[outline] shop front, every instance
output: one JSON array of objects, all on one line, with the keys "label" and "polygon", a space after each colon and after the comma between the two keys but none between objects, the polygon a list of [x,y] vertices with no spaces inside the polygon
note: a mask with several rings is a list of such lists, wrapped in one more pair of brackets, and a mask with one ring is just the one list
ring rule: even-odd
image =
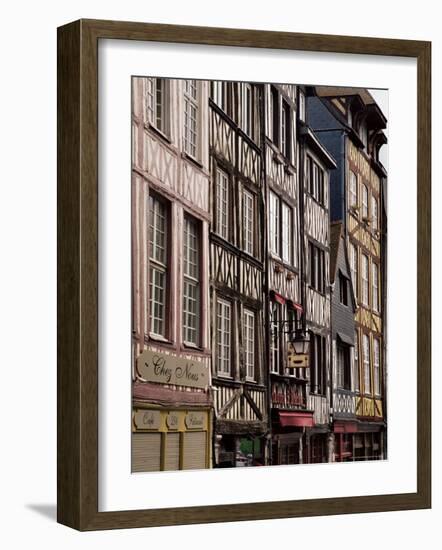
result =
[{"label": "shop front", "polygon": [[248,423],[235,421],[216,420],[216,432],[214,445],[215,455],[215,467],[223,468],[236,467],[261,466],[266,465],[266,446],[267,442],[266,431],[266,425],[261,422]]},{"label": "shop front", "polygon": [[140,356],[137,362],[138,379],[134,381],[132,392],[133,400],[132,423],[132,472],[163,471],[210,468],[212,460],[211,444],[212,438],[212,401],[208,386],[209,378],[208,367],[202,362],[166,355],[158,351],[145,350]]},{"label": "shop front", "polygon": [[291,464],[298,464],[306,462],[305,449],[305,442],[303,438],[306,430],[314,425],[313,412],[307,411],[291,411],[274,409],[272,412],[272,464],[280,465]]},{"label": "shop front", "polygon": [[188,408],[183,409],[155,408],[141,408],[135,407],[133,413],[132,456],[132,472],[181,470],[192,469],[202,469],[210,467],[211,423],[211,415],[210,410],[204,410]]},{"label": "shop front", "polygon": [[355,460],[354,453],[355,437],[358,431],[358,424],[356,421],[342,419],[344,420],[335,421],[333,425],[334,441],[334,461],[339,462],[347,462]]}]

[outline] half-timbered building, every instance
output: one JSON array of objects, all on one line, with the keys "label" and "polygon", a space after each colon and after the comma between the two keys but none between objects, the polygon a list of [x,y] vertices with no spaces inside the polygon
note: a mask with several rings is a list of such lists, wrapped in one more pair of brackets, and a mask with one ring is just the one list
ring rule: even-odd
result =
[{"label": "half-timbered building", "polygon": [[266,435],[268,431],[268,416],[266,366],[264,358],[263,274],[264,264],[264,242],[262,234],[264,225],[263,194],[261,171],[262,163],[261,142],[262,90],[260,86],[248,83],[212,82],[209,113],[210,121],[209,149],[210,153],[210,191],[207,195],[211,209],[210,242],[210,301],[213,391],[215,415],[214,464],[219,467],[266,464]]},{"label": "half-timbered building", "polygon": [[264,139],[263,152],[265,185],[267,242],[265,283],[267,316],[267,358],[269,382],[271,426],[272,435],[270,460],[272,464],[294,464],[303,462],[303,435],[305,427],[313,425],[313,411],[308,407],[305,369],[292,369],[288,363],[288,348],[290,339],[302,318],[300,232],[301,225],[298,180],[297,173],[298,159],[296,115],[297,87],[293,85],[264,84],[263,89],[265,116],[262,122]]},{"label": "half-timbered building", "polygon": [[330,250],[331,315],[331,336],[332,342],[331,357],[332,361],[331,376],[331,396],[333,457],[333,461],[349,461],[354,460],[354,440],[358,430],[356,414],[356,393],[359,383],[359,373],[357,368],[358,348],[354,346],[357,341],[355,330],[355,322],[356,302],[354,294],[351,272],[342,222],[338,221],[331,224]]},{"label": "half-timbered building", "polygon": [[[302,241],[302,295],[305,312],[305,327],[310,336],[310,365],[306,372],[308,377],[307,396],[307,407],[313,411],[313,424],[306,431],[304,458],[305,462],[327,462],[332,460],[332,440],[330,428],[331,373],[330,334],[331,311],[330,288],[330,219],[329,208],[330,198],[329,177],[330,171],[336,168],[336,163],[330,154],[317,138],[305,119],[305,113],[303,109],[298,112],[299,129],[298,134],[299,146],[302,225],[300,229]],[[300,87],[299,92],[301,106],[304,101],[304,89]]]},{"label": "half-timbered building", "polygon": [[132,93],[132,233],[133,372],[132,470],[136,472],[210,467],[212,460],[212,405],[210,391],[211,342],[210,338],[208,276],[209,272],[210,174],[208,142],[208,83],[194,80],[170,80],[159,78],[134,78]]},{"label": "half-timbered building", "polygon": [[386,246],[386,214],[384,197],[387,174],[379,158],[379,149],[387,141],[383,131],[386,127],[385,117],[368,91],[364,89],[334,88],[316,87],[308,98],[308,119],[317,136],[339,163],[331,178],[331,217],[333,221],[342,220],[357,303],[355,318],[355,331],[356,369],[359,374],[355,379],[356,403],[356,414],[358,421],[358,433],[354,435],[354,458],[358,460],[382,458],[386,456],[385,441],[386,426],[385,419],[385,328],[386,312],[383,303],[386,287],[386,275],[384,258]]}]

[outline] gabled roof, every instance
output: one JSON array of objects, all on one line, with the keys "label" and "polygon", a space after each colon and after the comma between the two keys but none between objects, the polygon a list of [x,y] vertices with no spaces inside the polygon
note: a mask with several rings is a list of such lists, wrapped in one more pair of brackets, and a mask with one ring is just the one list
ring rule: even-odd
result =
[{"label": "gabled roof", "polygon": [[[331,222],[330,229],[330,281],[332,284],[335,282],[338,264],[339,248],[341,245],[343,248],[344,256],[347,268],[347,272],[351,274],[350,264],[348,258],[347,249],[344,238],[343,225],[342,221]],[[350,284],[352,301],[354,310],[356,311],[357,305],[351,276],[349,279]]]}]

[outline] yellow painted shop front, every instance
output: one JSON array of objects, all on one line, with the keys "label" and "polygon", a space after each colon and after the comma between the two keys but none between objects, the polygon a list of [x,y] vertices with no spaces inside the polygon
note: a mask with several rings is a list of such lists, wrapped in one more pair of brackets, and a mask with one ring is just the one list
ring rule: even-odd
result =
[{"label": "yellow painted shop front", "polygon": [[136,472],[199,469],[209,468],[211,463],[211,427],[212,423],[210,410],[148,408],[135,408],[133,412],[132,425],[132,471]]}]

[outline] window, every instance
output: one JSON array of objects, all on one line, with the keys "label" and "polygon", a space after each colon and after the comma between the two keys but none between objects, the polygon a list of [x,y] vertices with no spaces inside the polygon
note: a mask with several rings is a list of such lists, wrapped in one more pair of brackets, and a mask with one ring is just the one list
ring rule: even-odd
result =
[{"label": "window", "polygon": [[229,87],[227,82],[219,81],[212,81],[211,86],[211,95],[212,99],[224,112],[228,113],[229,106],[228,103],[228,91]]},{"label": "window", "polygon": [[271,87],[271,95],[270,99],[271,107],[271,119],[270,117],[271,130],[270,135],[274,144],[279,146],[279,98],[277,90],[273,87]]},{"label": "window", "polygon": [[291,122],[290,109],[287,103],[284,101],[282,102],[281,125],[281,146],[280,148],[283,155],[288,159],[290,159],[290,148],[291,144],[290,142]]},{"label": "window", "polygon": [[270,190],[270,251],[275,254],[279,255],[280,243],[280,228],[279,230],[280,218],[279,210],[280,208],[279,199],[277,195]]},{"label": "window", "polygon": [[372,197],[372,228],[375,230],[379,230],[379,220],[378,207],[378,203],[377,199],[373,196]]},{"label": "window", "polygon": [[280,369],[280,328],[279,324],[280,318],[280,305],[276,302],[271,302],[271,333],[270,337],[271,341],[271,372],[275,373],[279,373]]},{"label": "window", "polygon": [[286,203],[282,202],[282,259],[290,264],[292,261],[292,239],[293,231],[292,214],[292,210]]},{"label": "window", "polygon": [[337,345],[337,382],[338,388],[349,390],[351,389],[351,382],[350,359],[350,350],[349,346],[339,343]]},{"label": "window", "polygon": [[368,131],[367,126],[365,121],[361,123],[359,129],[359,135],[363,143],[365,148],[367,149],[368,143]]},{"label": "window", "polygon": [[168,219],[168,209],[165,202],[154,195],[150,195],[149,200],[149,302],[150,332],[156,336],[167,337],[166,318],[167,273],[168,251],[168,237],[167,233]]},{"label": "window", "polygon": [[307,155],[306,158],[306,162],[305,173],[306,183],[305,187],[310,194],[313,194],[313,161],[311,157]]},{"label": "window", "polygon": [[217,320],[216,318],[217,332],[216,342],[217,348],[217,370],[218,374],[226,376],[231,376],[231,303],[221,299],[217,299]]},{"label": "window", "polygon": [[198,95],[197,80],[185,80],[184,83],[184,151],[193,158],[197,158],[197,138],[198,116]]},{"label": "window", "polygon": [[188,344],[199,345],[200,293],[200,235],[198,222],[190,216],[185,215],[184,220],[184,235],[183,254],[184,266],[183,297],[183,341]]},{"label": "window", "polygon": [[373,262],[372,267],[372,304],[373,308],[376,312],[380,312],[379,285],[379,268],[377,264]]},{"label": "window", "polygon": [[307,156],[307,164],[306,169],[307,183],[306,187],[311,196],[319,202],[319,203],[324,204],[325,200],[324,179],[324,172],[320,166],[309,156]]},{"label": "window", "polygon": [[350,171],[350,175],[349,196],[349,207],[356,206],[357,206],[358,202],[357,181],[357,175],[352,171]]},{"label": "window", "polygon": [[350,243],[350,267],[353,286],[354,292],[357,299],[358,296],[358,252],[357,248],[354,244]]},{"label": "window", "polygon": [[362,186],[362,217],[364,218],[368,218],[369,213],[368,208],[368,189],[367,187],[364,183]]},{"label": "window", "polygon": [[369,259],[366,254],[362,254],[362,302],[365,306],[369,306]]},{"label": "window", "polygon": [[247,84],[243,84],[243,106],[242,110],[243,118],[242,124],[244,132],[248,135],[252,137],[253,123],[253,100],[252,89],[251,85],[246,83]]},{"label": "window", "polygon": [[227,240],[229,235],[229,182],[227,174],[221,169],[217,168],[216,173],[216,232],[222,237]]},{"label": "window", "polygon": [[246,371],[246,378],[250,380],[255,380],[255,313],[246,309],[244,311],[243,328],[244,350],[244,355]]},{"label": "window", "polygon": [[380,396],[381,392],[381,387],[380,364],[380,341],[377,337],[373,340],[374,350],[374,359],[373,363],[374,369],[374,389],[375,395]]},{"label": "window", "polygon": [[325,291],[325,254],[323,250],[313,244],[314,243],[309,242],[308,246],[309,250],[308,258],[309,262],[309,283],[312,288],[322,293],[326,292]]},{"label": "window", "polygon": [[358,392],[359,392],[360,388],[359,375],[359,351],[358,332],[359,331],[355,330],[354,349],[354,374],[353,378],[354,382],[354,390]]},{"label": "window", "polygon": [[325,387],[326,383],[325,376],[326,350],[326,339],[319,335],[311,333],[310,340],[310,389],[311,393],[323,395],[325,394]]},{"label": "window", "polygon": [[168,82],[166,79],[158,78],[149,78],[145,81],[147,86],[146,93],[146,101],[147,119],[149,123],[165,134],[169,133]]},{"label": "window", "polygon": [[363,334],[363,359],[364,381],[364,390],[365,394],[371,394],[371,388],[370,365],[370,348],[369,337],[367,334]]},{"label": "window", "polygon": [[340,301],[342,305],[348,306],[348,279],[341,273],[339,273],[339,279],[340,297]]},{"label": "window", "polygon": [[303,92],[299,90],[299,96],[298,115],[300,120],[304,122],[305,122],[305,96]]},{"label": "window", "polygon": [[244,189],[243,192],[243,218],[242,222],[243,230],[243,246],[245,251],[249,254],[253,255],[254,251],[254,198],[253,194],[248,191]]}]

